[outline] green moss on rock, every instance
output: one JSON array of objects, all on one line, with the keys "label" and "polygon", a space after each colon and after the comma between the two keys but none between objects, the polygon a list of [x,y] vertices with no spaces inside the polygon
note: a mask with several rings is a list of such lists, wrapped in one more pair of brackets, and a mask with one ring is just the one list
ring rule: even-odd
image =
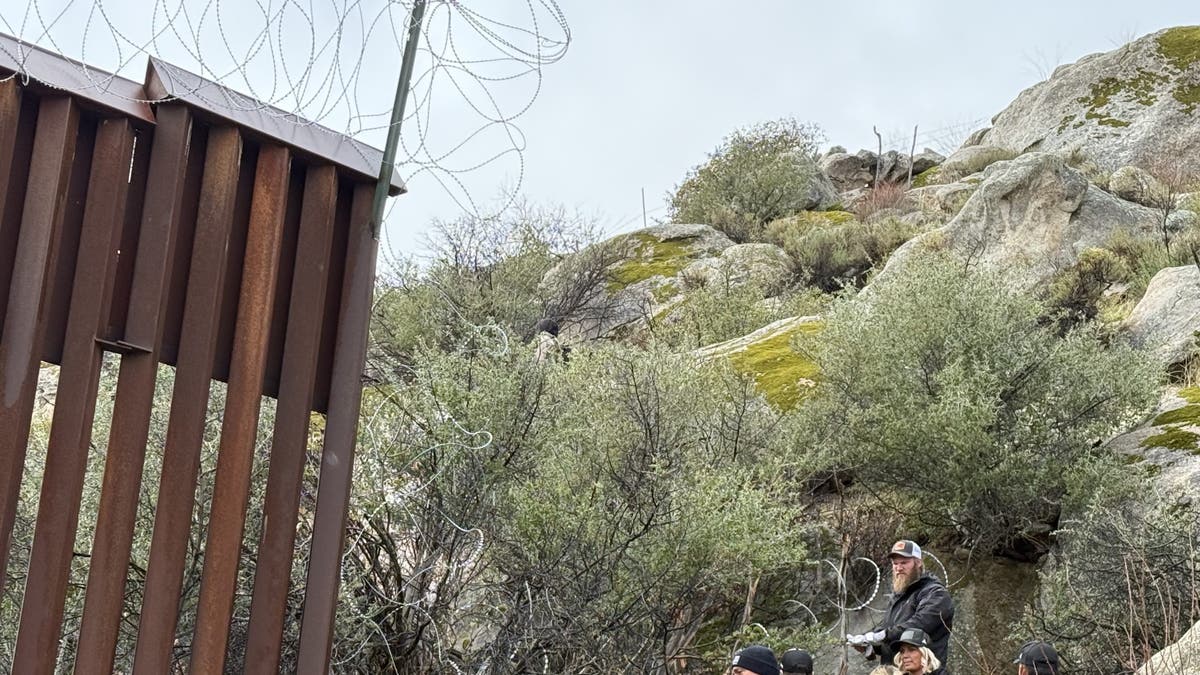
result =
[{"label": "green moss on rock", "polygon": [[634,243],[631,258],[614,267],[610,272],[608,287],[609,292],[615,292],[642,281],[656,277],[673,277],[697,257],[692,247],[697,237],[661,240],[651,234],[643,233],[627,235]]},{"label": "green moss on rock", "polygon": [[815,322],[803,323],[796,327],[751,344],[746,348],[729,356],[731,364],[736,371],[753,377],[759,390],[770,404],[781,410],[791,410],[802,400],[818,376],[817,365],[794,349],[793,340],[798,334],[809,334],[819,332],[823,327],[823,323]]},{"label": "green moss on rock", "polygon": [[1178,395],[1189,403],[1200,404],[1200,387],[1189,387],[1181,389],[1178,393]]},{"label": "green moss on rock", "polygon": [[1197,105],[1200,104],[1200,84],[1187,84],[1178,86],[1172,91],[1172,95],[1183,107],[1185,112],[1189,114],[1193,113]]},{"label": "green moss on rock", "polygon": [[1179,408],[1164,412],[1157,416],[1154,421],[1154,426],[1161,426],[1169,424],[1187,424],[1200,426],[1200,405],[1196,404],[1190,404]]},{"label": "green moss on rock", "polygon": [[939,166],[934,166],[914,176],[912,180],[912,187],[917,188],[924,187],[935,184],[939,173]]},{"label": "green moss on rock", "polygon": [[782,219],[786,223],[798,225],[804,229],[832,225],[839,225],[855,220],[855,214],[846,211],[832,210],[826,211],[804,211]]},{"label": "green moss on rock", "polygon": [[[1140,68],[1132,78],[1105,77],[1091,85],[1089,95],[1081,97],[1076,101],[1086,106],[1085,118],[1096,120],[1098,124],[1113,127],[1129,126],[1129,122],[1114,118],[1103,109],[1115,100],[1135,102],[1144,106],[1150,106],[1157,102],[1155,88],[1167,80],[1164,75]],[[1066,126],[1074,118],[1064,118],[1059,131]]]},{"label": "green moss on rock", "polygon": [[1148,437],[1141,442],[1141,447],[1160,447],[1175,450],[1187,451],[1195,453],[1197,451],[1200,435],[1177,426],[1167,426],[1162,433]]},{"label": "green moss on rock", "polygon": [[652,290],[652,296],[656,302],[661,303],[666,301],[679,295],[680,291],[679,287],[675,284],[670,282],[666,282],[658,285]]},{"label": "green moss on rock", "polygon": [[1163,32],[1157,39],[1158,53],[1167,61],[1180,70],[1185,70],[1194,63],[1200,60],[1200,26],[1189,26],[1172,28]]},{"label": "green moss on rock", "polygon": [[1200,434],[1188,429],[1200,429],[1200,387],[1187,387],[1178,391],[1178,396],[1188,403],[1175,409],[1165,411],[1156,416],[1151,425],[1161,428],[1161,433],[1148,437],[1141,442],[1141,447],[1158,447],[1188,451],[1194,454],[1200,454]]}]

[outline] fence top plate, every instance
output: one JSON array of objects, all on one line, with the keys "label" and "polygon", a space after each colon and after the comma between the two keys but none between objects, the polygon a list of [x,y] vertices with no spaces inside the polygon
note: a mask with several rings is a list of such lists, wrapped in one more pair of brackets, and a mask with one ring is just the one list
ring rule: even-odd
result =
[{"label": "fence top plate", "polygon": [[0,33],[0,74],[3,78],[28,76],[31,82],[51,90],[61,90],[63,94],[73,96],[95,106],[133,118],[134,123],[154,123],[155,119],[142,84],[121,77],[54,53],[43,48]]},{"label": "fence top plate", "polygon": [[[90,66],[0,32],[0,80],[8,77],[27,78],[30,85],[73,96],[86,106],[127,116],[136,124],[153,124],[157,121],[151,103],[179,101],[204,114],[230,122],[274,141],[287,145],[300,152],[339,166],[370,182],[377,180],[383,152],[373,147],[293,114],[265,104],[155,57],[149,58],[145,85]],[[389,192],[392,197],[407,192],[404,184],[393,168]]]},{"label": "fence top plate", "polygon": [[[350,137],[261,102],[152,56],[148,65],[145,90],[155,100],[176,100],[292,147],[345,168],[371,180],[377,180],[383,153]],[[393,196],[404,193],[405,187],[393,168],[389,193]]]}]

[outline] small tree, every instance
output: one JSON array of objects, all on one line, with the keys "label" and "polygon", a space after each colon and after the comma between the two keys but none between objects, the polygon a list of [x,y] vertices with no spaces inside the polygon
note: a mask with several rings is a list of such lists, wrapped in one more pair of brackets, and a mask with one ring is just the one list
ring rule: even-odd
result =
[{"label": "small tree", "polygon": [[705,163],[692,169],[670,197],[670,216],[675,222],[709,223],[738,242],[757,240],[763,226],[772,220],[793,214],[812,206],[811,183],[818,170],[816,163],[817,146],[822,136],[817,126],[785,118],[760,124],[732,133],[711,153]]},{"label": "small tree", "polygon": [[1181,158],[1173,156],[1159,156],[1147,164],[1147,171],[1152,178],[1149,184],[1142,186],[1142,201],[1156,211],[1156,222],[1160,237],[1167,254],[1170,255],[1174,231],[1171,217],[1180,207],[1179,201],[1183,194],[1193,189],[1197,182],[1195,176],[1191,174]]}]

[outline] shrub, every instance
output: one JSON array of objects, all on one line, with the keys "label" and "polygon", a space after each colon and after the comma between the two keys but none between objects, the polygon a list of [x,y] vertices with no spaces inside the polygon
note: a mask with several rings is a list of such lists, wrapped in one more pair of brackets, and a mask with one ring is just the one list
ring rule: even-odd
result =
[{"label": "shrub", "polygon": [[1095,442],[1135,422],[1154,401],[1160,373],[1150,361],[1126,345],[1105,346],[1096,330],[1078,329],[1061,338],[1041,321],[1044,307],[1036,301],[1007,287],[998,273],[973,271],[949,256],[929,254],[863,297],[842,298],[827,315],[825,332],[811,344],[823,383],[800,411],[809,421],[813,447],[822,448],[829,469],[851,472],[871,489],[895,489],[913,500],[912,515],[969,543],[1000,551],[1021,543],[1027,532],[1054,521],[1064,488],[1064,475],[1091,453]]},{"label": "shrub", "polygon": [[670,197],[670,217],[677,222],[706,223],[725,233],[737,242],[756,240],[765,224],[775,219],[796,213],[812,205],[810,194],[812,177],[817,174],[816,153],[822,135],[816,126],[785,118],[737,131],[724,139],[703,164],[692,169]]},{"label": "shrub", "polygon": [[731,286],[713,284],[689,291],[682,299],[660,315],[652,318],[648,326],[658,342],[676,349],[693,349],[747,334],[779,317],[768,304],[763,302],[761,290],[753,285]]},{"label": "shrub", "polygon": [[865,221],[874,215],[886,209],[894,209],[902,211],[912,210],[912,202],[906,198],[906,190],[902,184],[882,181],[868,189],[865,195],[854,203],[853,209],[858,218]]},{"label": "shrub", "polygon": [[1101,248],[1090,248],[1083,251],[1076,264],[1060,272],[1051,283],[1047,300],[1048,309],[1057,316],[1060,327],[1065,329],[1082,322],[1096,318],[1100,310],[1100,303],[1105,294],[1116,284],[1124,282],[1129,278],[1129,270],[1124,260],[1111,251]]},{"label": "shrub", "polygon": [[1141,489],[1121,495],[1120,499],[1100,498],[1092,500],[1075,517],[1064,523],[1058,537],[1059,547],[1050,563],[1040,571],[1042,595],[1031,617],[1048,634],[1078,672],[1133,672],[1155,653],[1176,641],[1200,619],[1200,551],[1195,543],[1200,521],[1184,495],[1158,494]]},{"label": "shrub", "polygon": [[1191,251],[1200,241],[1197,237],[1197,233],[1189,232],[1178,235],[1179,245],[1167,250],[1160,242],[1125,231],[1118,231],[1107,240],[1103,247],[1116,255],[1124,264],[1128,272],[1128,286],[1126,294],[1134,303],[1143,296],[1150,281],[1156,273],[1165,268],[1194,264]]},{"label": "shrub", "polygon": [[776,221],[767,226],[764,236],[769,241],[782,247],[796,262],[798,274],[802,282],[825,291],[832,291],[845,287],[861,286],[872,269],[883,262],[897,248],[916,233],[913,227],[893,217],[868,223],[852,219],[837,221],[808,218],[790,218]]}]

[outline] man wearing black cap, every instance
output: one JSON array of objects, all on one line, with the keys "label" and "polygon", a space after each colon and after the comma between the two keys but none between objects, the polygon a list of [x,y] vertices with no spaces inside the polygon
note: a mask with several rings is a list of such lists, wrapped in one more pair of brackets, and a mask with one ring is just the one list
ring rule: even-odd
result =
[{"label": "man wearing black cap", "polygon": [[1054,647],[1050,643],[1039,641],[1029,641],[1023,645],[1017,657],[1013,663],[1018,665],[1017,675],[1058,675],[1059,669],[1059,657]]},{"label": "man wearing black cap", "polygon": [[779,666],[773,651],[767,647],[759,645],[750,645],[738,651],[733,657],[729,671],[729,675],[780,675]]},{"label": "man wearing black cap", "polygon": [[812,675],[813,671],[813,657],[806,651],[795,648],[791,648],[784,652],[780,660],[780,668],[783,675]]},{"label": "man wearing black cap", "polygon": [[953,603],[943,583],[924,571],[921,547],[911,540],[900,540],[895,543],[888,554],[893,572],[893,595],[883,621],[869,634],[847,637],[848,642],[860,651],[873,650],[867,654],[868,659],[878,655],[882,664],[890,664],[897,652],[893,645],[906,629],[915,628],[922,630],[928,639],[928,647],[942,665],[933,671],[933,675],[945,675],[954,611]]}]

